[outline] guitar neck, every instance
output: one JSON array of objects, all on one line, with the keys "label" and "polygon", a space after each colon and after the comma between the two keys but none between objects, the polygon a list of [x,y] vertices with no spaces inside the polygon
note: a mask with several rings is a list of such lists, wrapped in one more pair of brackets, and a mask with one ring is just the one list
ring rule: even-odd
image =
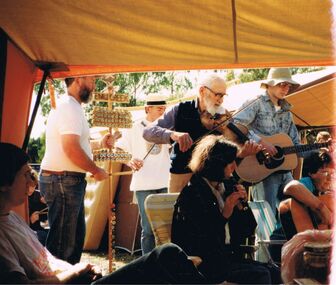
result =
[{"label": "guitar neck", "polygon": [[330,143],[326,142],[324,143],[320,143],[301,145],[296,145],[287,147],[283,147],[283,150],[284,154],[301,153],[318,149],[324,147],[328,147]]}]

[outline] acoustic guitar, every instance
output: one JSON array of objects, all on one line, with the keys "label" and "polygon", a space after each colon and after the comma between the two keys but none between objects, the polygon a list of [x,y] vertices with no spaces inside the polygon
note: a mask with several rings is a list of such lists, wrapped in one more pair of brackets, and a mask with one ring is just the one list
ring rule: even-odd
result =
[{"label": "acoustic guitar", "polygon": [[267,156],[262,150],[255,155],[248,156],[243,159],[238,166],[236,171],[239,177],[245,181],[255,183],[260,181],[275,172],[285,170],[292,170],[297,166],[298,160],[297,153],[301,153],[321,148],[322,147],[326,147],[332,143],[330,142],[300,145],[294,145],[290,137],[287,134],[282,133],[271,136],[261,136],[261,138],[273,144],[276,148],[278,152],[275,156]]},{"label": "acoustic guitar", "polygon": [[[316,214],[309,208],[293,198],[288,198],[280,203],[279,207],[280,219],[281,223],[287,239],[289,239],[295,234],[306,230],[317,229],[321,230],[330,229],[331,227],[330,225],[322,224]],[[333,213],[334,207],[334,197],[332,193],[329,192],[325,194],[318,197],[317,198],[327,206],[331,213]]]}]

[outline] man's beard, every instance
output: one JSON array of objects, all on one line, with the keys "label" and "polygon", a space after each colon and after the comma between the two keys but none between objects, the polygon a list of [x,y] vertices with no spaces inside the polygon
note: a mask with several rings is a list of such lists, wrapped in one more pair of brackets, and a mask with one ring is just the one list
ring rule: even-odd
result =
[{"label": "man's beard", "polygon": [[80,92],[79,96],[82,103],[87,103],[89,102],[91,98],[92,90],[91,90],[87,87],[85,85],[85,88],[84,86]]},{"label": "man's beard", "polygon": [[221,114],[225,113],[225,109],[222,105],[218,106],[217,106],[210,102],[206,100],[205,101],[205,105],[206,111],[212,115],[219,114]]}]

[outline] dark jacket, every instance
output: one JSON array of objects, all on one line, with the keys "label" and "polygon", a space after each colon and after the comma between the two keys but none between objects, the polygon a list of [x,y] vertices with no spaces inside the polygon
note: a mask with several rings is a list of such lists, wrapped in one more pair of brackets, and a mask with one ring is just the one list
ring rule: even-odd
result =
[{"label": "dark jacket", "polygon": [[[243,243],[244,239],[252,234],[256,226],[251,210],[245,211],[240,211],[235,209],[232,215],[228,220],[223,217],[219,209],[217,200],[210,188],[203,178],[197,175],[193,175],[189,185],[182,190],[176,202],[173,216],[172,229],[172,242],[178,245],[189,255],[195,255],[201,257],[203,260],[199,268],[210,280],[217,280],[216,276],[220,275],[223,279],[223,271],[225,271],[225,265],[237,259],[237,247]],[[229,221],[230,235],[230,245],[225,245],[225,225]]]},{"label": "dark jacket", "polygon": [[[197,100],[180,103],[179,105],[175,121],[175,131],[180,132],[188,132],[190,136],[194,142],[209,132],[206,128],[202,125],[198,108],[197,107]],[[172,173],[180,174],[181,173],[187,173],[191,172],[187,166],[190,160],[194,146],[184,153],[179,150],[179,144],[175,143],[173,146],[172,155],[171,153],[172,165],[170,171]]]}]

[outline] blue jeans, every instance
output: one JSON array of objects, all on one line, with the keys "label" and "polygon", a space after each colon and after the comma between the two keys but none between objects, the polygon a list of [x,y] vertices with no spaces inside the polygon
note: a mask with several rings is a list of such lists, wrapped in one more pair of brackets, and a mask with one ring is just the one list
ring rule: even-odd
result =
[{"label": "blue jeans", "polygon": [[53,255],[70,263],[74,264],[80,261],[84,243],[85,233],[84,199],[86,184],[85,175],[81,176],[67,175],[49,175],[41,174],[39,178],[39,185],[42,196],[44,197],[48,206],[48,220],[50,228],[46,242],[46,247]]},{"label": "blue jeans", "polygon": [[270,205],[273,211],[274,215],[278,216],[277,215],[277,209],[280,203],[279,196],[282,193],[278,193],[283,190],[286,184],[293,180],[293,176],[292,176],[291,172],[287,172],[283,173],[274,173],[266,178],[262,181],[254,186],[253,187],[252,192],[253,200],[257,201],[258,200],[263,200],[267,201]]},{"label": "blue jeans", "polygon": [[135,192],[135,194],[137,199],[139,210],[141,221],[141,225],[142,229],[141,234],[141,243],[142,253],[143,255],[147,253],[148,253],[155,248],[155,239],[152,231],[151,226],[148,220],[146,213],[145,214],[144,202],[147,196],[151,194],[167,193],[167,188],[161,188],[161,189],[138,191]]}]

